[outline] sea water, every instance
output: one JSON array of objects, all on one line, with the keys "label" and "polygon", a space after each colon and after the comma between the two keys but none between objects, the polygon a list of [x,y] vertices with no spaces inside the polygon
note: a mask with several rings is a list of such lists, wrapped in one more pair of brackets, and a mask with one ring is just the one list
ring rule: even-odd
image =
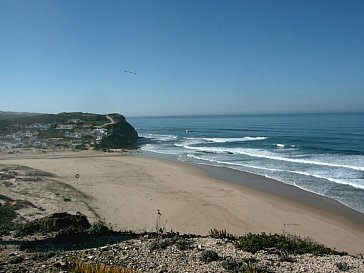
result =
[{"label": "sea water", "polygon": [[127,118],[143,139],[142,150],[163,154],[177,156],[180,161],[193,163],[227,167],[265,176],[336,200],[348,206],[364,213],[364,113],[345,114],[243,115],[197,116],[145,117]]}]

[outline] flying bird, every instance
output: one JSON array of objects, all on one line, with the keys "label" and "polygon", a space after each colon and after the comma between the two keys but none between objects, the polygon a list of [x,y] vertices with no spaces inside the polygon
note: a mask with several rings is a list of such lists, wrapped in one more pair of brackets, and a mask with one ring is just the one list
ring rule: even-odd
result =
[{"label": "flying bird", "polygon": [[125,74],[126,73],[137,75],[137,74],[138,73],[134,72],[128,70],[124,70]]}]

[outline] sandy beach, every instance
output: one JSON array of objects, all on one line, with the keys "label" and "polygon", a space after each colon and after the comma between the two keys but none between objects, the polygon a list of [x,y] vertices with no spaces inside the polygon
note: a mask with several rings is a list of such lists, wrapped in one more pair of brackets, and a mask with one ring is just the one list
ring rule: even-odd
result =
[{"label": "sandy beach", "polygon": [[[55,175],[52,179],[60,182],[59,187],[67,185],[80,193],[71,198],[85,198],[84,202],[88,206],[76,207],[82,213],[89,209],[95,217],[99,217],[117,229],[141,231],[152,231],[160,228],[184,233],[207,234],[210,228],[225,229],[229,232],[237,235],[252,232],[280,233],[285,232],[311,237],[315,240],[328,246],[354,254],[364,253],[364,216],[337,203],[303,191],[296,188],[294,189],[275,181],[285,194],[278,194],[271,190],[260,190],[246,185],[253,184],[271,183],[269,179],[240,172],[226,179],[222,172],[220,180],[209,177],[203,169],[180,163],[125,153],[105,153],[89,152],[60,152],[43,154],[36,152],[21,153],[10,155],[2,152],[0,163],[4,165],[21,165],[51,173]],[[233,183],[237,176],[242,180],[250,180],[247,184]],[[72,200],[73,206],[81,200]],[[79,179],[75,179],[75,174],[79,174]],[[90,215],[90,211],[86,211],[86,215]]]}]

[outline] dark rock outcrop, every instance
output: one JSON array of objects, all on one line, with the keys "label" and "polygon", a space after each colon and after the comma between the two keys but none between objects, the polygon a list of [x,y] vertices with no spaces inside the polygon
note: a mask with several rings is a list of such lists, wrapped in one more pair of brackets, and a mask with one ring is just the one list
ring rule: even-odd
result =
[{"label": "dark rock outcrop", "polygon": [[115,123],[114,124],[110,124],[106,126],[109,132],[108,136],[104,137],[98,145],[96,145],[96,149],[100,150],[115,149],[125,148],[128,149],[133,149],[137,147],[138,134],[134,127],[129,124],[126,120],[124,116],[114,114],[110,116],[114,119]]},{"label": "dark rock outcrop", "polygon": [[17,235],[20,236],[29,235],[40,232],[51,232],[58,231],[71,228],[78,229],[87,229],[91,227],[91,225],[88,220],[87,217],[81,214],[72,215],[67,213],[55,213],[53,215],[35,220],[31,222],[20,225],[19,229],[17,231]]}]

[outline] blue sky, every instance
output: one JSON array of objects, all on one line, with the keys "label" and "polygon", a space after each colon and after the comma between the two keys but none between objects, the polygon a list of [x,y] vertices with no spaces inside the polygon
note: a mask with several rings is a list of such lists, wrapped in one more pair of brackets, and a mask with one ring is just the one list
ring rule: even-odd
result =
[{"label": "blue sky", "polygon": [[[77,111],[101,113],[119,112],[127,116],[150,115],[301,112],[327,112],[364,111],[364,1],[307,1],[225,1],[208,0],[204,1],[101,1],[61,0],[33,1],[0,0],[0,110],[55,113],[67,111]],[[137,75],[125,73],[124,70],[136,71]]]}]

